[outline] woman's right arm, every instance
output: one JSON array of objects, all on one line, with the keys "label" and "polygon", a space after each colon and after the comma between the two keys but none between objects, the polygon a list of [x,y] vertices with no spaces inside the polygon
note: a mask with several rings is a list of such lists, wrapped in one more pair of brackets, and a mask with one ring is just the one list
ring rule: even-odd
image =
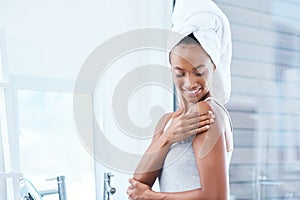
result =
[{"label": "woman's right arm", "polygon": [[[214,117],[211,112],[199,114],[200,113],[186,114],[182,114],[182,110],[179,110],[174,113],[169,113],[164,115],[159,121],[156,128],[152,141],[150,145],[146,151],[137,167],[133,177],[134,179],[147,185],[151,187],[154,183],[159,174],[163,164],[165,158],[169,150],[170,146],[174,143],[182,140],[192,135],[204,132],[209,128],[209,124],[213,123],[213,119]],[[172,117],[172,121],[169,127],[164,131],[165,125],[170,119]]]},{"label": "woman's right arm", "polygon": [[153,137],[149,147],[148,147],[139,164],[134,174],[133,178],[151,187],[152,187],[154,183],[160,172],[160,169],[162,165],[164,159],[169,149],[169,144],[166,139],[162,137],[164,127],[167,122],[171,117],[172,115],[171,113],[167,113],[160,119],[156,127],[154,136]]}]

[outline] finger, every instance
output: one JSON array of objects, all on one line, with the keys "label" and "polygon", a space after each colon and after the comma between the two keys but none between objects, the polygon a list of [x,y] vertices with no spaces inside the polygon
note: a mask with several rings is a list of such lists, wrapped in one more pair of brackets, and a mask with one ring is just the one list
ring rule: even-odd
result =
[{"label": "finger", "polygon": [[209,115],[213,118],[215,118],[215,114],[211,111],[209,111],[208,110],[207,115]]},{"label": "finger", "polygon": [[180,121],[180,125],[178,129],[177,128],[178,133],[185,134],[186,131],[194,130],[199,128],[204,127],[205,130],[207,128],[203,126],[213,124],[215,120],[212,118],[206,117],[202,117],[200,122],[199,119],[193,118],[194,119],[184,120]]},{"label": "finger", "polygon": [[132,195],[133,194],[128,194],[128,198],[129,200],[133,200]]},{"label": "finger", "polygon": [[206,125],[209,125],[214,122],[211,121],[214,119],[210,119],[208,120],[196,123],[190,124],[185,126],[180,129],[180,133],[184,134],[189,131],[195,132],[196,130],[197,132],[197,129],[204,127],[205,130],[207,128]]},{"label": "finger", "polygon": [[192,129],[190,130],[185,133],[187,135],[185,136],[190,136],[195,135],[206,132],[209,128],[210,126],[209,125],[205,125],[205,126],[195,129]]},{"label": "finger", "polygon": [[215,122],[216,121],[212,118],[210,119],[209,119],[202,121],[198,122],[198,128],[203,127],[203,126],[211,124]]},{"label": "finger", "polygon": [[129,180],[129,184],[130,183],[132,187],[137,187],[135,186],[139,183],[137,181],[132,178],[130,178]]},{"label": "finger", "polygon": [[181,124],[182,126],[195,124],[199,126],[198,127],[213,123],[214,119],[215,118],[213,118],[208,115],[204,115],[204,116],[192,118],[184,120],[182,120]]},{"label": "finger", "polygon": [[128,199],[132,199],[133,197],[133,195],[134,191],[132,190],[127,190]]},{"label": "finger", "polygon": [[133,186],[129,186],[127,189],[127,191],[133,190],[135,188]]},{"label": "finger", "polygon": [[216,117],[214,113],[212,111],[208,111],[208,115],[209,115],[213,118],[215,118]]},{"label": "finger", "polygon": [[205,115],[203,116],[191,118],[184,120],[183,119],[184,123],[189,124],[198,124],[199,122],[208,120],[212,119],[209,115]]},{"label": "finger", "polygon": [[210,118],[214,119],[216,118],[215,114],[210,111],[207,112],[209,113],[202,114],[198,114],[198,115],[195,113],[190,116],[190,118],[195,118],[199,120],[200,121],[206,120],[208,119],[212,119]]},{"label": "finger", "polygon": [[198,127],[199,129],[198,124],[199,123],[195,123],[187,125],[181,127],[178,131],[180,134],[184,134],[189,131],[193,131],[194,130],[195,131]]},{"label": "finger", "polygon": [[197,119],[200,121],[201,120],[209,118],[213,118],[214,117],[212,113],[211,114],[207,113],[202,114],[198,113],[197,113],[193,112],[195,113],[184,114],[182,117],[182,119],[187,120],[196,118]]},{"label": "finger", "polygon": [[190,124],[197,123],[201,122],[201,126],[208,124],[210,124],[214,122],[215,116],[214,114],[210,115],[206,114],[207,115],[202,115],[197,117],[189,118],[191,119],[186,119],[186,122],[183,123]]},{"label": "finger", "polygon": [[210,127],[210,125],[206,125],[204,126],[203,126],[197,129],[196,133],[197,131],[197,135],[198,134],[202,133],[207,132]]},{"label": "finger", "polygon": [[129,195],[131,190],[132,190],[129,186],[126,192],[127,195]]},{"label": "finger", "polygon": [[128,181],[130,184],[132,188],[133,186],[133,179],[131,178],[129,178]]}]

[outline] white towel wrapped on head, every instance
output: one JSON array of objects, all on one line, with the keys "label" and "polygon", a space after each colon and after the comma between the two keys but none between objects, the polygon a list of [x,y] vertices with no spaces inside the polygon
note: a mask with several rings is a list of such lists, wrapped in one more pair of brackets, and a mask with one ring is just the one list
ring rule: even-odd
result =
[{"label": "white towel wrapped on head", "polygon": [[185,35],[186,36],[193,33],[205,51],[210,56],[216,67],[216,71],[213,77],[212,86],[210,89],[212,96],[218,101],[223,104],[227,103],[229,101],[231,90],[231,81],[230,68],[232,53],[232,47],[230,25],[226,16],[212,0],[176,0],[172,20],[173,26],[172,31],[181,34],[182,38],[177,38],[178,43]]}]

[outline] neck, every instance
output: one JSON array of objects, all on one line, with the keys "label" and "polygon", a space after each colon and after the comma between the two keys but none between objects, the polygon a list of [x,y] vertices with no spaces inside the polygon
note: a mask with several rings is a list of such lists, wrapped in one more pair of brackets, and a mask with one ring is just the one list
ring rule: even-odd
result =
[{"label": "neck", "polygon": [[199,102],[202,101],[203,101],[207,98],[211,96],[210,93],[208,93],[204,96],[197,102],[190,102],[186,101],[186,99],[185,98],[181,96],[181,103],[180,107],[183,108],[185,113],[189,113],[194,112],[198,109],[198,102]]}]

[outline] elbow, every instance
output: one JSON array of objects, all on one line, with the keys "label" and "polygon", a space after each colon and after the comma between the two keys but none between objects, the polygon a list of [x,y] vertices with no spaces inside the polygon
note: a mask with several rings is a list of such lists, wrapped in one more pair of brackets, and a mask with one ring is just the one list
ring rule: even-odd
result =
[{"label": "elbow", "polygon": [[134,179],[140,182],[142,182],[144,179],[143,174],[138,173],[134,173],[133,178]]},{"label": "elbow", "polygon": [[224,186],[223,187],[219,187],[219,189],[214,191],[212,194],[212,200],[227,200],[229,196],[229,191],[228,187]]},{"label": "elbow", "polygon": [[152,187],[154,183],[155,179],[154,180],[151,178],[146,175],[148,174],[134,173],[133,178],[134,179],[137,181],[138,181],[149,186],[150,187]]},{"label": "elbow", "polygon": [[208,200],[228,200],[228,198],[229,194],[228,196],[226,195],[215,193],[217,194],[212,194],[206,197],[205,199]]},{"label": "elbow", "polygon": [[229,195],[225,194],[216,194],[213,199],[216,200],[227,200]]},{"label": "elbow", "polygon": [[229,195],[228,190],[223,189],[221,190],[214,190],[216,189],[211,190],[207,190],[201,189],[202,190],[201,192],[206,195],[203,195],[206,197],[203,199],[208,200],[228,200]]}]

